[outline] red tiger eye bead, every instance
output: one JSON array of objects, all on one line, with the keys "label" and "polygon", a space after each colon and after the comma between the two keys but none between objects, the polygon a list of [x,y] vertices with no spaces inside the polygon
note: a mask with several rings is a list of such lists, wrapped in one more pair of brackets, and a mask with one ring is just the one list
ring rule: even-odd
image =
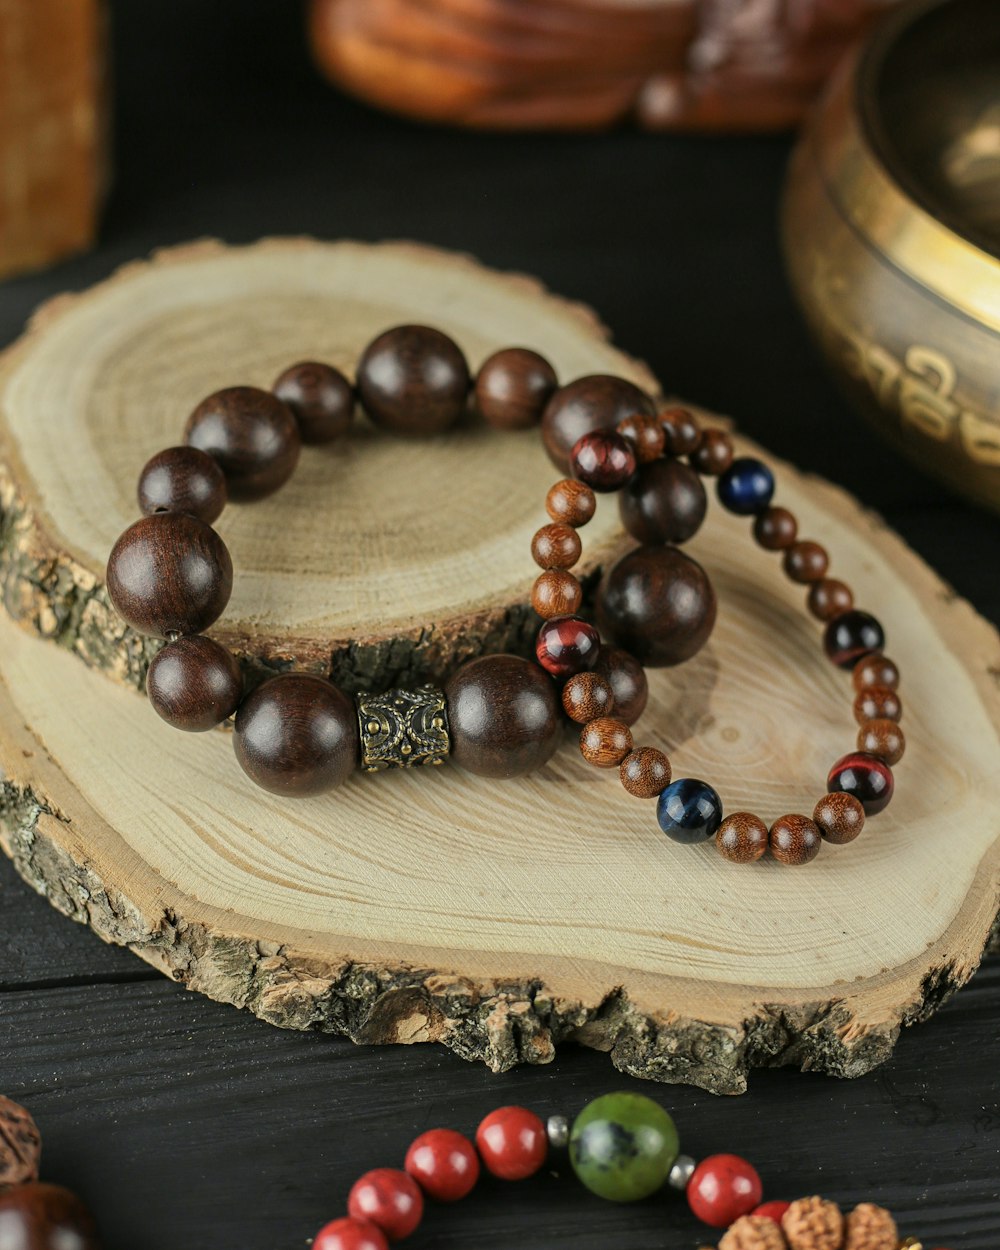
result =
[{"label": "red tiger eye bead", "polygon": [[608,493],[618,490],[628,482],[636,471],[637,461],[633,444],[614,431],[594,431],[582,436],[574,446],[570,456],[571,470],[575,477],[600,493]]},{"label": "red tiger eye bead", "polygon": [[406,1171],[417,1181],[428,1196],[440,1202],[452,1202],[464,1198],[476,1184],[480,1173],[479,1157],[472,1143],[460,1133],[450,1129],[432,1129],[418,1136],[409,1147],[404,1164]]},{"label": "red tiger eye bead", "polygon": [[841,791],[854,795],[861,803],[867,816],[873,815],[883,810],[891,800],[894,787],[894,779],[890,767],[876,756],[867,752],[856,751],[842,757],[831,769],[827,781],[829,791]]},{"label": "red tiger eye bead", "polygon": [[749,1162],[733,1154],[719,1154],[704,1159],[696,1168],[687,1186],[686,1193],[689,1205],[696,1217],[712,1227],[726,1228],[742,1216],[747,1214],[760,1204],[763,1191],[760,1176]]},{"label": "red tiger eye bead", "polygon": [[884,643],[884,633],[878,620],[869,613],[857,609],[853,609],[833,618],[829,621],[824,632],[824,647],[829,658],[840,668],[852,669],[860,659],[873,652],[880,651]]},{"label": "red tiger eye bead", "polygon": [[360,1177],[351,1188],[348,1199],[348,1210],[351,1217],[359,1221],[368,1221],[381,1230],[390,1241],[400,1240],[412,1234],[420,1223],[423,1213],[423,1195],[415,1180],[405,1171],[389,1168],[376,1168]]},{"label": "red tiger eye bead", "polygon": [[493,1111],[482,1120],[476,1132],[476,1143],[484,1165],[494,1175],[503,1180],[521,1180],[533,1175],[544,1165],[548,1146],[545,1125],[537,1115],[523,1107],[507,1106]]},{"label": "red tiger eye bead", "polygon": [[326,1225],[319,1231],[312,1244],[312,1250],[388,1250],[388,1242],[382,1231],[373,1224],[353,1218],[340,1218]]},{"label": "red tiger eye bead", "polygon": [[536,656],[539,664],[554,677],[566,677],[593,667],[596,662],[600,645],[599,634],[595,627],[578,616],[573,615],[552,618],[544,622],[539,631],[536,646]]}]

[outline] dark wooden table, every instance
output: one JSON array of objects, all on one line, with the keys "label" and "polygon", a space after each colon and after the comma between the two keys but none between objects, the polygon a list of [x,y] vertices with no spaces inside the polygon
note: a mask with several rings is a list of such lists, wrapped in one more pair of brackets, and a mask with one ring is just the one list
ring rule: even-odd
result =
[{"label": "dark wooden table", "polygon": [[[1000,522],[962,504],[887,454],[832,390],[802,330],[783,281],[775,231],[777,198],[789,143],[782,139],[683,140],[624,133],[595,137],[473,136],[426,129],[379,116],[338,97],[315,78],[302,45],[299,6],[271,0],[203,4],[200,0],[114,4],[117,178],[99,249],[58,271],[0,286],[0,341],[11,341],[38,300],[65,288],[81,287],[153,247],[208,234],[239,242],[267,234],[415,238],[473,252],[488,264],[536,272],[554,289],[596,306],[625,348],[646,358],[667,387],[736,416],[747,431],[783,455],[842,484],[880,512],[983,613],[1000,621]],[[192,995],[63,919],[21,885],[5,860],[0,866],[0,1089],[29,1104],[44,1128],[47,1177],[79,1188],[100,1215],[109,1250],[296,1250],[341,1209],[352,1178],[365,1167],[399,1161],[411,1136],[440,1122],[471,1130],[484,1111],[510,1100],[571,1114],[596,1093],[629,1085],[601,1054],[569,1048],[552,1066],[496,1077],[435,1047],[359,1050],[339,1039],[281,1033],[245,1014]],[[926,1246],[995,1250],[1000,1243],[1000,962],[991,961],[937,1019],[902,1036],[895,1059],[869,1078],[846,1084],[788,1069],[759,1072],[744,1098],[722,1100],[692,1089],[644,1087],[674,1111],[688,1152],[743,1151],[759,1165],[772,1196],[822,1192],[846,1204],[872,1198],[890,1205]],[[476,1245],[622,1250],[694,1247],[709,1241],[679,1201],[663,1198],[621,1209],[590,1198],[563,1172],[511,1190],[490,1182],[460,1208],[433,1213],[413,1246],[447,1249]]]}]

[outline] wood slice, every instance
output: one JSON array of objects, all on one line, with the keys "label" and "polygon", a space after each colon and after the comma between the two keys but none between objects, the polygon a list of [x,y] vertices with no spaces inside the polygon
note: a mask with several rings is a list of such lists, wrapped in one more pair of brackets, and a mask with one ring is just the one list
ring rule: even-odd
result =
[{"label": "wood slice", "polygon": [[[778,466],[779,494],[889,632],[889,649],[903,670],[908,746],[892,805],[849,847],[829,847],[807,868],[729,865],[709,846],[680,848],[659,834],[651,804],[627,798],[614,777],[585,766],[571,740],[545,770],[509,784],[472,777],[455,768],[360,776],[324,798],[282,801],[252,788],[235,763],[228,734],[185,735],[169,729],[117,675],[139,671],[133,641],[112,626],[98,577],[105,553],[131,513],[135,472],[147,454],[171,439],[200,394],[231,380],[266,382],[292,357],[317,353],[345,364],[374,330],[417,315],[454,333],[474,362],[500,344],[524,340],[550,353],[563,377],[598,368],[647,375],[609,346],[594,316],[544,294],[537,285],[422,248],[296,243],[227,250],[212,244],[172,253],[47,311],[5,362],[1,394],[8,462],[3,495],[8,604],[63,647],[0,620],[0,838],[23,876],[62,910],[196,989],[286,1027],[342,1032],[362,1043],[438,1041],[495,1069],[549,1061],[567,1040],[607,1050],[618,1068],[646,1077],[739,1092],[752,1065],[793,1064],[854,1077],[888,1057],[901,1025],[925,1018],[974,971],[997,913],[1000,894],[1000,649],[996,635],[881,524],[832,487]],[[498,586],[520,603],[532,578],[526,549],[552,472],[533,437],[495,434],[470,426],[424,446],[364,434],[347,448],[307,452],[292,485],[269,501],[227,513],[222,527],[238,567],[235,615],[219,633],[276,662],[285,615],[292,653],[315,665],[356,624],[391,651],[390,625],[414,655],[423,613],[496,609]],[[747,807],[767,819],[812,808],[830,763],[854,744],[849,679],[823,659],[817,627],[773,558],[752,547],[746,524],[715,507],[690,549],[708,568],[720,596],[719,620],[709,646],[687,666],[655,673],[640,736],[670,751],[676,775],[703,776],[717,786],[729,811]],[[614,505],[603,504],[594,523],[597,559],[619,543]]]}]

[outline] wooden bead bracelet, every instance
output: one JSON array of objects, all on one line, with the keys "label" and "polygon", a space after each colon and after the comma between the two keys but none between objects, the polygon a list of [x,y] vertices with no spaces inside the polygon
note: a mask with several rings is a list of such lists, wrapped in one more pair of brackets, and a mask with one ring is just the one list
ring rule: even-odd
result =
[{"label": "wooden bead bracelet", "polygon": [[[530,596],[541,623],[535,664],[513,655],[490,655],[466,663],[444,686],[348,696],[324,678],[302,673],[280,673],[244,695],[241,668],[232,653],[202,633],[223,613],[234,575],[228,550],[212,526],[228,500],[255,501],[275,491],[291,477],[303,443],[325,443],[347,434],[357,399],[376,426],[406,436],[437,434],[464,414],[471,383],[466,360],[452,339],[428,327],[403,325],[377,336],[360,358],[355,386],[330,365],[306,361],[283,371],[270,392],[244,385],[215,392],[197,406],[186,424],[184,444],[155,454],[139,475],[138,498],[144,516],[118,538],[108,561],[107,586],[113,605],[130,627],[168,642],[148,666],[147,691],[156,713],[179,729],[203,732],[235,715],[234,751],[245,772],[263,788],[282,795],[314,795],[344,782],[359,762],[365,771],[441,763],[449,754],[468,771],[494,777],[512,777],[544,765],[554,753],[562,732],[555,678],[567,716],[582,724],[580,751],[597,767],[618,767],[623,787],[637,797],[656,797],[662,831],[682,843],[713,838],[724,857],[741,863],[759,859],[767,850],[787,865],[809,862],[825,840],[848,843],[892,797],[892,765],[903,753],[897,667],[882,655],[883,631],[873,616],[855,610],[850,589],[826,576],[828,557],[817,543],[799,541],[793,515],[771,505],[774,477],[758,459],[734,459],[731,441],[723,429],[701,430],[691,414],[676,407],[657,414],[651,399],[626,379],[594,374],[559,388],[552,365],[527,348],[504,349],[485,361],[473,383],[477,410],[494,428],[519,429],[539,423],[549,458],[572,474],[553,485],[545,501],[550,520],[532,539],[532,555],[542,569]],[[715,596],[704,570],[676,547],[697,532],[708,506],[700,475],[717,476],[719,498],[727,510],[754,518],[754,538],[765,549],[783,552],[788,577],[809,585],[809,609],[826,624],[825,647],[833,662],[854,669],[859,749],[835,763],[812,818],[790,814],[768,826],[748,812],[722,817],[721,801],[712,786],[692,778],[671,779],[670,761],[655,747],[634,747],[630,727],[646,705],[645,665],[675,664],[689,658],[708,638],[715,616]],[[608,572],[598,604],[608,630],[623,646],[602,645],[598,629],[578,614],[583,589],[570,571],[582,552],[578,530],[594,515],[597,493],[619,491],[623,524],[642,544]]]}]

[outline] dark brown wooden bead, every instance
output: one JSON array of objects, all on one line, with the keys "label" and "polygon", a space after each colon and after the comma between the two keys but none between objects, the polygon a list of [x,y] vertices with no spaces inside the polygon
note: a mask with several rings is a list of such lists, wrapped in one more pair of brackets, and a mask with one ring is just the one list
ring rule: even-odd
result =
[{"label": "dark brown wooden bead", "polygon": [[355,703],[329,680],[306,673],[284,673],[265,681],[245,698],[237,711],[234,734],[234,747],[238,763],[255,783],[270,792],[291,797],[316,795],[340,785],[358,765],[359,731]]},{"label": "dark brown wooden bead", "polygon": [[118,614],[139,633],[166,638],[169,633],[188,634],[201,633],[219,617],[229,601],[233,579],[232,561],[224,542],[210,526],[192,516],[180,513],[155,513],[136,522],[119,537],[109,557],[106,578],[108,594]]},{"label": "dark brown wooden bead", "polygon": [[665,437],[665,451],[668,455],[679,456],[692,454],[700,445],[702,434],[701,428],[695,416],[687,409],[677,406],[661,411],[658,415]]},{"label": "dark brown wooden bead", "polygon": [[874,653],[859,660],[852,672],[853,685],[857,691],[872,686],[887,687],[894,690],[899,686],[900,674],[898,668],[892,660],[880,653]]},{"label": "dark brown wooden bead", "polygon": [[185,428],[185,442],[213,456],[223,470],[230,500],[251,501],[265,497],[278,489],[289,479],[298,462],[301,446],[298,427],[290,409],[270,392],[246,385],[219,390],[205,399],[191,413]]},{"label": "dark brown wooden bead", "polygon": [[545,571],[536,579],[532,591],[531,601],[533,609],[543,618],[548,619],[555,617],[575,614],[579,608],[582,600],[582,588],[576,577],[562,569],[552,568]]},{"label": "dark brown wooden bead", "polygon": [[272,391],[291,411],[298,425],[302,442],[312,445],[322,445],[345,435],[349,430],[354,412],[355,396],[353,386],[341,371],[327,364],[311,361],[303,361],[289,367],[273,382]]},{"label": "dark brown wooden bead", "polygon": [[764,549],[774,551],[785,550],[795,542],[798,528],[797,521],[793,514],[785,508],[770,505],[756,516],[753,526],[754,540]]},{"label": "dark brown wooden bead", "polygon": [[499,351],[487,359],[480,368],[475,385],[477,407],[484,420],[495,429],[518,430],[532,427],[540,422],[543,409],[558,385],[557,375],[551,365],[543,356],[527,348],[513,347]]},{"label": "dark brown wooden bead", "polygon": [[734,450],[732,440],[725,431],[717,428],[703,429],[699,445],[690,455],[690,464],[701,474],[711,476],[719,476],[729,468],[733,460]]},{"label": "dark brown wooden bead", "polygon": [[614,430],[619,421],[634,414],[654,415],[654,405],[647,395],[631,382],[617,376],[598,374],[582,377],[560,388],[552,395],[543,412],[541,428],[544,445],[552,462],[565,474],[569,469],[571,451],[581,437],[595,429]]},{"label": "dark brown wooden bead", "polygon": [[211,525],[223,511],[227,496],[225,477],[218,462],[205,452],[195,447],[177,446],[156,453],[145,465],[140,475],[137,494],[141,511],[147,515],[159,512],[178,512],[190,514]]},{"label": "dark brown wooden bead", "polygon": [[902,757],[905,751],[905,737],[901,728],[895,720],[887,718],[877,718],[865,722],[859,727],[857,738],[858,750],[875,755],[891,766],[896,764]]},{"label": "dark brown wooden bead", "polygon": [[768,828],[764,822],[754,814],[746,812],[737,812],[725,817],[715,836],[716,848],[723,857],[732,862],[742,864],[757,861],[767,852],[769,841]]},{"label": "dark brown wooden bead", "polygon": [[794,866],[809,862],[817,856],[821,848],[822,839],[819,829],[815,823],[806,816],[798,814],[788,814],[781,817],[772,824],[769,836],[771,854],[783,864]]},{"label": "dark brown wooden bead", "polygon": [[0,1193],[0,1245],[5,1250],[100,1250],[100,1240],[94,1218],[80,1199],[69,1190],[60,1186],[30,1181]]},{"label": "dark brown wooden bead", "polygon": [[574,721],[581,724],[607,716],[614,710],[615,705],[614,694],[609,680],[604,676],[592,671],[585,671],[572,675],[564,685],[562,692],[562,705],[568,716]]},{"label": "dark brown wooden bead", "polygon": [[828,552],[819,544],[809,540],[799,540],[786,549],[783,559],[783,570],[790,580],[802,584],[817,582],[824,577],[829,565]]},{"label": "dark brown wooden bead", "polygon": [[583,482],[570,478],[565,478],[555,483],[546,494],[546,510],[553,521],[563,523],[578,528],[588,523],[595,513],[596,507],[596,496],[593,490]]},{"label": "dark brown wooden bead", "polygon": [[419,325],[402,325],[383,332],[365,350],[358,365],[356,383],[362,405],[374,424],[395,434],[410,437],[430,436],[442,432],[454,424],[465,411],[470,382],[468,367],[464,355],[453,340],[436,329]]},{"label": "dark brown wooden bead", "polygon": [[633,740],[629,727],[621,721],[610,717],[602,717],[590,722],[583,727],[580,736],[580,750],[585,760],[594,766],[604,768],[617,767],[633,749]]},{"label": "dark brown wooden bead", "polygon": [[897,691],[887,686],[869,686],[859,690],[854,700],[853,709],[855,718],[859,724],[876,719],[900,720],[902,716],[902,703]]},{"label": "dark brown wooden bead", "polygon": [[846,611],[850,610],[854,605],[853,593],[847,585],[836,579],[822,578],[811,585],[807,598],[807,605],[810,612],[816,619],[825,622]]},{"label": "dark brown wooden bead", "polygon": [[454,762],[469,772],[497,778],[515,777],[542,767],[556,751],[563,732],[556,686],[540,667],[515,655],[489,655],[467,662],[450,679],[445,688]]},{"label": "dark brown wooden bead", "polygon": [[835,791],[826,794],[817,802],[813,814],[813,819],[824,839],[834,844],[845,844],[854,840],[862,831],[865,821],[864,805],[853,795],[842,791]]},{"label": "dark brown wooden bead", "polygon": [[637,461],[641,465],[658,459],[663,453],[665,442],[665,437],[662,425],[656,417],[647,414],[637,413],[629,416],[618,422],[616,428],[617,432],[633,444]]},{"label": "dark brown wooden bead", "polygon": [[242,697],[243,681],[239,663],[228,649],[202,634],[179,638],[165,647],[154,657],[147,672],[146,689],[151,704],[159,716],[174,727],[185,731],[200,732],[214,728],[235,713]]},{"label": "dark brown wooden bead", "polygon": [[628,552],[607,573],[599,588],[598,605],[602,633],[632,654],[644,666],[659,667],[675,665],[692,657],[704,645],[711,633],[716,617],[716,596],[710,580],[702,567],[675,547],[646,545]]},{"label": "dark brown wooden bead", "polygon": [[693,469],[679,460],[661,458],[641,467],[619,493],[619,511],[623,526],[634,537],[643,543],[682,543],[691,538],[703,523],[707,509],[707,496],[700,477]]},{"label": "dark brown wooden bead", "polygon": [[579,535],[574,528],[566,524],[553,522],[540,528],[533,537],[531,545],[532,557],[539,566],[544,569],[554,568],[567,569],[573,566],[579,558],[582,550],[582,543]]},{"label": "dark brown wooden bead", "polygon": [[622,761],[619,768],[619,774],[622,786],[629,794],[639,798],[652,798],[657,796],[671,781],[671,767],[668,757],[662,752],[652,747],[640,747],[632,750]]},{"label": "dark brown wooden bead", "polygon": [[635,657],[623,649],[609,645],[601,645],[592,671],[606,678],[610,683],[614,697],[614,711],[616,717],[631,726],[638,720],[646,706],[648,698],[648,681],[643,667]]}]

